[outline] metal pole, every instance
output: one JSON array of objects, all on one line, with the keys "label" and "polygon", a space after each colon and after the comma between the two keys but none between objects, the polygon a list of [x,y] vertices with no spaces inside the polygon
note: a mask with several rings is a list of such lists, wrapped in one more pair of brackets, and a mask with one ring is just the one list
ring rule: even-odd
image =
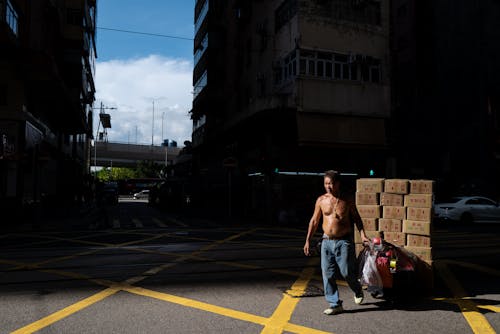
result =
[{"label": "metal pole", "polygon": [[153,102],[152,105],[153,103],[152,119],[152,142],[151,144],[153,147],[154,143],[153,139],[154,137],[154,100],[151,102]]},{"label": "metal pole", "polygon": [[165,112],[163,112],[162,115],[162,130],[161,134],[162,132],[161,141],[165,140],[164,139],[164,118]]},{"label": "metal pole", "polygon": [[94,173],[97,174],[97,150],[98,134],[100,123],[99,121],[98,126],[96,136],[94,140]]},{"label": "metal pole", "polygon": [[[96,133],[96,136],[94,140],[94,174],[97,175],[97,146],[99,131],[101,122],[99,117],[98,119],[98,125]],[[101,100],[100,107],[100,112],[98,113],[102,113],[103,111],[103,104]]]}]

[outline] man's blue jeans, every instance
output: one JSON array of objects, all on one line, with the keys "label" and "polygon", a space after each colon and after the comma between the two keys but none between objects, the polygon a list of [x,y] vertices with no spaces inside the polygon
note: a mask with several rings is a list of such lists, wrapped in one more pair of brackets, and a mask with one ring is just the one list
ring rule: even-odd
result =
[{"label": "man's blue jeans", "polygon": [[344,278],[353,292],[358,296],[362,294],[362,289],[357,276],[355,248],[354,241],[348,238],[346,239],[323,239],[321,247],[321,264],[325,298],[332,308],[342,304],[342,300],[340,300],[336,279],[339,273]]}]

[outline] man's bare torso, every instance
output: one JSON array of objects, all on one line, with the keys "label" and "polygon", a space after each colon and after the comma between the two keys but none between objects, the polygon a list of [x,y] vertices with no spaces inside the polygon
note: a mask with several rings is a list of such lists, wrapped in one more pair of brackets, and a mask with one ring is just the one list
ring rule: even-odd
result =
[{"label": "man's bare torso", "polygon": [[323,222],[322,226],[324,234],[331,238],[341,238],[351,233],[351,223],[349,217],[349,204],[345,200],[334,197],[332,194],[327,193],[319,197],[321,210],[323,215]]}]

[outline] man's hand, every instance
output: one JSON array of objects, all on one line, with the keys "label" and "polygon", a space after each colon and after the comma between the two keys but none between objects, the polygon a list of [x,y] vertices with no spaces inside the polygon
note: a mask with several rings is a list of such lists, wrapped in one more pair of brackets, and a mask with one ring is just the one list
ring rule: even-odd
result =
[{"label": "man's hand", "polygon": [[363,244],[368,244],[370,243],[370,239],[366,236],[364,229],[363,228],[360,232],[360,234],[362,241]]},{"label": "man's hand", "polygon": [[309,240],[305,240],[307,241],[305,242],[303,250],[304,250],[304,254],[307,256],[308,256],[312,255],[310,253],[309,244]]}]

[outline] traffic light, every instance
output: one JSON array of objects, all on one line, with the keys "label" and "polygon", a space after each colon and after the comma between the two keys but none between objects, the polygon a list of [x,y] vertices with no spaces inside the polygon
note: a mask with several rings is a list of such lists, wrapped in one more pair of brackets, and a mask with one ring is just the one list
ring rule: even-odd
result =
[{"label": "traffic light", "polygon": [[375,173],[374,169],[370,169],[369,172],[369,176],[374,176],[375,174]]}]

